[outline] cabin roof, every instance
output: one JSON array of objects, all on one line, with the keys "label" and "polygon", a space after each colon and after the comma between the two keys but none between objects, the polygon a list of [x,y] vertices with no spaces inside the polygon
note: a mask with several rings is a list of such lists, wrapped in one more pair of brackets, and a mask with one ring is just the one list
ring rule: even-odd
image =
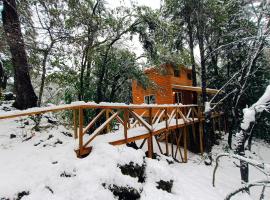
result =
[{"label": "cabin roof", "polygon": [[[173,84],[172,87],[174,89],[178,89],[190,91],[194,91],[200,93],[202,93],[202,89],[201,87],[187,86],[183,85],[179,85]],[[211,94],[215,94],[220,90],[208,88],[206,90],[207,93]]]}]

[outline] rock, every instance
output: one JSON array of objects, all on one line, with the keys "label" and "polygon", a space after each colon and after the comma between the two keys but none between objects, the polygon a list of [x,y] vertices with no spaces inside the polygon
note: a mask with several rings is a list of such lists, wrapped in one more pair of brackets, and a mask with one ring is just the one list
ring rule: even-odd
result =
[{"label": "rock", "polygon": [[10,134],[10,139],[16,138],[16,135],[14,134]]},{"label": "rock", "polygon": [[118,200],[136,200],[140,198],[140,192],[134,188],[130,187],[126,187],[120,186],[122,187],[113,184],[108,186],[104,183],[103,182],[103,187],[107,189],[108,188],[114,195],[114,196],[118,197]]},{"label": "rock", "polygon": [[11,111],[11,108],[5,106],[1,109],[3,110],[7,112],[7,111]]},{"label": "rock", "polygon": [[133,148],[137,150],[139,149],[139,148],[135,142],[129,142],[131,143],[127,143],[126,146]]},{"label": "rock", "polygon": [[4,98],[4,101],[8,101],[15,100],[15,95],[11,92],[7,92],[3,94]]},{"label": "rock", "polygon": [[53,144],[57,145],[55,144],[63,144],[63,142],[61,140],[57,139],[57,141]]},{"label": "rock", "polygon": [[17,195],[17,196],[16,200],[20,200],[21,199],[25,196],[29,195],[31,193],[28,191],[21,191],[23,192],[19,192]]},{"label": "rock", "polygon": [[47,140],[49,140],[54,137],[54,136],[50,134],[51,135],[49,135]]},{"label": "rock", "polygon": [[61,133],[68,137],[72,137],[72,134],[68,132],[62,131]]},{"label": "rock", "polygon": [[141,166],[136,163],[135,165],[134,162],[130,162],[129,164],[123,165],[118,165],[118,166],[121,170],[122,174],[131,176],[132,177],[136,178],[136,177],[138,178],[138,182],[142,183],[145,182],[145,169],[146,165],[145,163]]},{"label": "rock", "polygon": [[54,125],[57,125],[58,123],[58,121],[57,120],[50,117],[46,117],[49,124],[50,123]]},{"label": "rock", "polygon": [[155,183],[159,184],[155,187],[157,187],[157,189],[161,189],[168,192],[169,193],[171,193],[171,191],[173,184],[173,180],[167,181],[161,180]]},{"label": "rock", "polygon": [[76,176],[76,174],[65,172],[67,171],[65,171],[61,173],[60,176],[61,177],[67,177],[68,178]]}]

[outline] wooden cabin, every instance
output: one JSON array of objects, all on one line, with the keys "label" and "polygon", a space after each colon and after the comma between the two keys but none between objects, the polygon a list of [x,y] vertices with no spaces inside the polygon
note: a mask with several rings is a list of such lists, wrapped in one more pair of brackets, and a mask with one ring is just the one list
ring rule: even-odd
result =
[{"label": "wooden cabin", "polygon": [[[201,87],[192,87],[192,70],[182,65],[175,67],[169,64],[167,64],[162,66],[160,70],[153,67],[145,69],[145,73],[148,77],[151,82],[150,86],[148,88],[144,88],[138,81],[134,80],[132,82],[132,90],[133,104],[181,104],[198,104],[198,98],[202,92]],[[216,94],[217,90],[208,88],[207,91],[208,94]]]}]

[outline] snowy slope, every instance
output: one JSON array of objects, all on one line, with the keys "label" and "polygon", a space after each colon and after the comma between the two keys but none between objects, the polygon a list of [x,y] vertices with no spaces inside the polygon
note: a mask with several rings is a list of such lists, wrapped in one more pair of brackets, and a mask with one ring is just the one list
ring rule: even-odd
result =
[{"label": "snowy slope", "polygon": [[[188,164],[182,164],[178,163],[170,164],[166,161],[167,158],[163,155],[160,161],[146,158],[144,151],[124,146],[115,147],[107,144],[96,144],[93,149],[92,153],[87,157],[83,159],[76,158],[74,151],[74,140],[71,136],[72,131],[59,124],[52,124],[47,122],[47,118],[42,117],[41,130],[39,132],[32,130],[33,125],[33,121],[28,117],[5,120],[0,120],[0,199],[17,199],[20,193],[24,191],[29,195],[22,196],[22,199],[78,199],[82,200],[91,199],[96,200],[117,199],[109,189],[102,184],[106,183],[107,186],[112,185],[135,188],[140,194],[142,200],[159,199],[200,200],[216,200],[223,199],[228,193],[236,188],[240,185],[239,170],[230,159],[226,159],[222,160],[220,169],[218,170],[216,187],[214,189],[211,185],[213,166],[205,166],[198,155],[190,154]],[[140,165],[146,164],[145,174],[146,176],[145,182],[141,183],[135,178],[123,174],[118,166],[130,163],[131,161]],[[269,146],[265,144],[256,143],[254,148],[258,152],[257,159],[263,157],[269,161]],[[168,181],[173,180],[173,185],[171,193],[157,188],[157,182],[161,180]],[[260,174],[251,169],[251,179],[255,180],[260,179]],[[225,142],[214,149],[214,155],[224,150]],[[235,199],[250,199],[245,195],[238,195]],[[269,189],[266,192],[266,199],[270,198]],[[254,199],[258,199],[256,195],[253,195]]]}]

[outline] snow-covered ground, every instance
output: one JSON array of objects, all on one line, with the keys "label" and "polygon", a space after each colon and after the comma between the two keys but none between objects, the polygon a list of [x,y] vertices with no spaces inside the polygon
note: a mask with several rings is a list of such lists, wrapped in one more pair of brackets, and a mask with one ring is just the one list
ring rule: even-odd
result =
[{"label": "snow-covered ground", "polygon": [[[0,121],[0,199],[30,199],[39,200],[44,199],[48,200],[55,199],[90,200],[117,199],[109,189],[113,185],[120,187],[127,187],[136,189],[140,194],[140,199],[145,200],[160,199],[195,200],[219,200],[224,199],[227,194],[240,186],[240,177],[239,168],[235,167],[238,162],[231,159],[225,158],[221,161],[221,165],[217,173],[217,180],[215,189],[211,184],[212,180],[213,166],[205,166],[200,156],[190,153],[188,163],[177,163],[169,164],[167,157],[163,156],[158,160],[145,158],[145,154],[143,150],[136,150],[125,145],[116,147],[108,144],[96,144],[93,148],[92,153],[87,157],[83,159],[78,159],[74,152],[74,140],[72,137],[72,131],[54,121],[48,123],[47,117],[43,117],[40,131],[34,131],[32,128],[34,124],[32,120],[28,117],[9,119]],[[140,166],[145,165],[145,183],[138,182],[138,179],[122,173],[120,167],[131,162]],[[253,151],[257,153],[252,156],[257,159],[263,159],[270,164],[270,150],[269,145],[256,141],[253,147]],[[171,193],[156,187],[159,180],[169,181],[173,179],[173,185]],[[226,143],[224,140],[220,145],[216,146],[213,151],[214,155],[226,151]],[[258,180],[264,177],[254,169],[250,168],[250,180]],[[252,199],[258,199],[259,190],[251,189]],[[247,195],[241,194],[232,199],[251,199]],[[265,199],[270,199],[270,191],[267,187]],[[2,104],[0,112],[5,112],[1,109],[6,106]]]}]

